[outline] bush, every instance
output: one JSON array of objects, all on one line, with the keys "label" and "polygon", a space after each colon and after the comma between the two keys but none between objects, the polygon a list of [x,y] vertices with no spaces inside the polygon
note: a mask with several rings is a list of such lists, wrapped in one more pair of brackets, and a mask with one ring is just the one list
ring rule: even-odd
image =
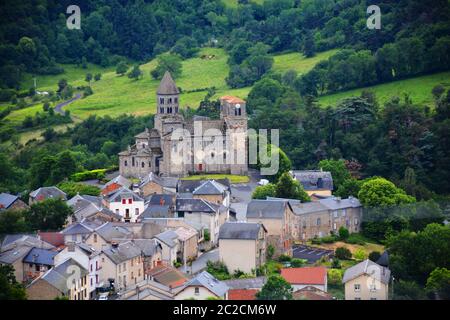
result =
[{"label": "bush", "polygon": [[281,262],[289,262],[291,261],[291,257],[290,256],[285,254],[282,254],[278,257],[278,261]]},{"label": "bush", "polygon": [[349,238],[349,233],[348,229],[342,226],[339,229],[339,237],[341,240],[345,240]]},{"label": "bush", "polygon": [[328,284],[331,286],[338,286],[342,285],[343,270],[337,269],[329,269],[327,275],[328,273]]},{"label": "bush", "polygon": [[226,280],[231,279],[231,276],[226,266],[223,262],[219,261],[214,262],[212,261],[207,261],[207,272],[209,273],[219,280]]},{"label": "bush", "polygon": [[354,253],[353,255],[356,260],[361,261],[366,259],[367,257],[367,256],[366,252],[362,249],[357,249]]},{"label": "bush", "polygon": [[291,267],[295,268],[304,266],[306,264],[307,260],[303,259],[302,259],[295,258],[291,259]]},{"label": "bush", "polygon": [[351,251],[348,248],[344,247],[338,247],[335,251],[335,257],[342,260],[347,260],[351,259],[352,255]]},{"label": "bush", "polygon": [[95,169],[97,170],[93,170],[76,173],[71,176],[71,180],[77,182],[96,179],[101,180],[105,178],[105,175],[106,169]]},{"label": "bush", "polygon": [[334,258],[332,261],[332,263],[331,267],[335,269],[339,269],[341,268],[341,264],[339,259],[338,258]]},{"label": "bush", "polygon": [[345,242],[351,244],[365,245],[366,241],[364,237],[361,234],[355,233],[351,234],[350,234],[348,238]]},{"label": "bush", "polygon": [[321,238],[321,242],[324,243],[333,243],[337,241],[338,240],[336,236],[334,235],[329,235],[331,236],[326,236]]}]

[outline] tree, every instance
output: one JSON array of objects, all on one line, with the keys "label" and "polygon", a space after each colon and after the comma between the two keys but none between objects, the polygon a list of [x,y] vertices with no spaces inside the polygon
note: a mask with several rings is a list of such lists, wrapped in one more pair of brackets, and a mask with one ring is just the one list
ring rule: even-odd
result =
[{"label": "tree", "polygon": [[101,73],[97,73],[96,75],[95,73],[94,79],[95,81],[99,81],[101,79],[102,75]]},{"label": "tree", "polygon": [[120,62],[119,62],[116,68],[116,74],[120,75],[121,76],[122,76],[127,72],[128,68],[128,67],[126,63],[127,62],[122,61]]},{"label": "tree", "polygon": [[64,200],[57,199],[48,199],[43,201],[35,203],[29,208],[31,209],[25,211],[25,218],[31,229],[31,230],[52,231],[60,230],[64,226],[66,222],[68,217],[73,214],[72,208],[68,207]]},{"label": "tree", "polygon": [[357,197],[360,190],[361,186],[363,183],[363,181],[352,178],[343,181],[343,183],[339,186],[334,194],[339,197],[343,198],[347,198],[351,196],[356,197]]},{"label": "tree", "polygon": [[182,69],[181,59],[178,55],[172,54],[162,54],[157,57],[157,65],[155,69],[151,71],[151,76],[155,79],[161,79],[166,71],[170,72],[172,77],[175,78],[180,77]]},{"label": "tree", "polygon": [[310,201],[308,194],[304,191],[303,186],[296,180],[294,180],[288,172],[285,172],[280,178],[276,186],[276,196],[280,198],[295,199],[301,200],[302,202],[306,202]]},{"label": "tree", "polygon": [[[342,285],[343,271],[344,270],[336,269],[329,269],[327,273],[328,279],[328,283],[331,287],[332,286],[338,287]],[[336,260],[338,259],[335,259],[332,261]]]},{"label": "tree", "polygon": [[60,93],[68,86],[68,83],[66,79],[60,79],[58,82],[58,88],[57,92]]},{"label": "tree", "polygon": [[292,293],[293,289],[289,283],[285,279],[279,275],[272,275],[268,277],[267,281],[263,287],[262,287],[261,291],[256,294],[257,300],[292,300]]},{"label": "tree", "polygon": [[69,181],[67,181],[59,184],[58,183],[58,188],[65,192],[66,193],[68,198],[70,198],[78,194],[85,195],[99,196],[100,194],[100,189],[94,185],[90,185],[81,183],[77,183]]},{"label": "tree", "polygon": [[139,65],[135,65],[128,75],[128,78],[132,79],[136,79],[137,80],[142,77],[142,72],[139,67]]},{"label": "tree", "polygon": [[342,240],[347,240],[349,236],[349,230],[343,226],[342,225],[339,229],[339,238]]},{"label": "tree", "polygon": [[394,300],[426,300],[427,298],[424,288],[420,286],[420,285],[413,281],[406,281],[401,279],[396,282],[394,288]]},{"label": "tree", "polygon": [[319,166],[322,170],[330,172],[332,176],[333,180],[334,189],[336,190],[340,188],[345,181],[351,178],[350,172],[348,170],[345,165],[345,161],[341,159],[342,160],[333,160],[329,159],[331,160],[322,160],[319,162]]},{"label": "tree", "polygon": [[347,260],[351,259],[352,255],[350,250],[348,248],[344,247],[338,247],[337,249],[336,247],[335,254],[336,258],[340,259],[341,260]]},{"label": "tree", "polygon": [[366,252],[362,249],[358,249],[353,253],[353,257],[358,261],[362,261],[366,259],[367,257],[367,256]]},{"label": "tree", "polygon": [[411,196],[406,195],[405,191],[401,189],[396,187],[393,183],[383,178],[375,178],[367,181],[362,184],[361,189],[358,194],[358,198],[364,206],[371,207],[377,207],[390,206],[415,202],[415,198]]},{"label": "tree", "polygon": [[25,288],[19,283],[17,281],[14,274],[14,267],[10,265],[4,264],[6,265],[0,265],[0,300],[26,300],[26,295]]},{"label": "tree", "polygon": [[312,32],[308,30],[306,33],[304,41],[303,50],[304,55],[309,58],[314,56],[316,51],[315,44],[315,43]]},{"label": "tree", "polygon": [[446,300],[450,300],[450,270],[446,268],[435,268],[431,273],[427,280],[426,287],[427,290],[436,294],[441,299]]},{"label": "tree", "polygon": [[91,73],[87,73],[85,79],[85,81],[89,83],[90,85],[90,81],[91,83],[93,77]]},{"label": "tree", "polygon": [[53,140],[56,136],[57,135],[55,130],[52,128],[47,128],[42,134],[43,138],[44,136],[45,141],[49,141]]},{"label": "tree", "polygon": [[406,230],[387,238],[387,247],[389,251],[389,258],[390,268],[397,278],[410,281],[415,281],[424,286],[430,273],[437,268],[443,268],[450,269],[450,227],[432,223],[425,227],[425,229],[416,233]]},{"label": "tree", "polygon": [[252,199],[265,199],[268,197],[275,197],[276,195],[276,186],[273,184],[269,183],[269,184],[262,186],[257,186],[253,192],[252,195]]}]

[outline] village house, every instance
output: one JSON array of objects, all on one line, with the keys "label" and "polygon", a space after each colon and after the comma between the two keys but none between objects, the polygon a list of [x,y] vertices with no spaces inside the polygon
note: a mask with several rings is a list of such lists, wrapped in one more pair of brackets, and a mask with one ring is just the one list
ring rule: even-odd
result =
[{"label": "village house", "polygon": [[389,269],[374,262],[368,259],[363,261],[345,270],[345,271],[342,281],[345,286],[345,300],[388,300],[389,294],[389,285],[391,273]]},{"label": "village house", "polygon": [[137,219],[142,212],[144,211],[145,207],[145,203],[144,199],[129,189],[124,187],[122,187],[115,192],[103,198],[104,204],[109,209],[114,213],[122,216],[123,221],[128,222],[137,222]]},{"label": "village house", "polygon": [[131,239],[135,236],[131,230],[120,224],[112,223],[105,223],[93,230],[85,239],[85,243],[93,247],[97,250],[101,250],[106,247],[108,247],[112,244],[117,243],[117,241],[125,239]]},{"label": "village house", "polygon": [[267,246],[272,245],[275,250],[275,256],[282,254],[286,254],[291,255],[292,247],[292,232],[291,230],[294,220],[292,208],[288,201],[282,200],[252,200],[247,206],[246,216],[247,222],[263,224],[267,231]]},{"label": "village house", "polygon": [[185,275],[175,268],[167,265],[163,263],[159,263],[156,267],[152,268],[147,274],[148,280],[153,281],[162,285],[166,287],[173,297],[171,290],[174,289],[179,288],[187,282],[188,280]]},{"label": "village house", "polygon": [[299,268],[281,268],[281,275],[286,281],[290,283],[293,288],[294,292],[305,288],[306,287],[314,287],[324,292],[327,292],[327,269],[324,267],[303,267]]},{"label": "village house", "polygon": [[229,287],[228,294],[228,300],[256,300],[256,295],[262,288],[267,281],[266,277],[262,276],[262,277],[249,278],[241,279],[232,279],[222,281]]},{"label": "village house", "polygon": [[162,247],[160,243],[155,239],[134,239],[130,241],[132,241],[136,246],[140,248],[142,254],[143,260],[144,275],[147,276],[150,274],[150,270],[156,267],[161,263],[162,259]]},{"label": "village house", "polygon": [[101,195],[103,196],[107,196],[111,194],[116,192],[118,190],[123,187],[128,189],[132,187],[132,182],[128,179],[120,175],[118,175],[118,176],[112,179],[103,186],[101,190]]},{"label": "village house", "polygon": [[[76,261],[72,259],[68,259],[49,270],[26,287],[27,300],[53,300],[58,297],[66,297],[70,300],[89,300],[88,291],[89,293],[88,271]],[[76,273],[72,271],[76,269]]]},{"label": "village house", "polygon": [[66,243],[73,242],[77,243],[84,242],[94,231],[97,228],[104,224],[103,222],[97,220],[91,221],[85,219],[85,220],[68,225],[65,229],[60,232],[64,237],[64,242]]},{"label": "village house", "polygon": [[177,187],[178,194],[188,195],[193,198],[203,199],[210,202],[223,205],[226,207],[230,207],[231,190],[230,183],[229,179],[218,179],[214,180],[179,180]]},{"label": "village house", "polygon": [[88,271],[87,281],[89,282],[89,289],[88,291],[89,299],[94,299],[96,295],[96,289],[103,286],[103,283],[100,282],[100,272],[101,268],[100,259],[100,251],[96,250],[88,245],[83,243],[68,243],[67,246],[54,257],[55,265],[59,265],[68,259],[72,259],[79,263],[82,267]]},{"label": "village house", "polygon": [[145,198],[151,195],[156,194],[176,194],[176,187],[178,182],[178,178],[170,177],[160,177],[151,172],[143,178],[138,186],[139,192],[141,196]]},{"label": "village house", "polygon": [[321,290],[314,286],[307,286],[292,293],[294,301],[295,300],[333,300],[333,296],[327,292]]},{"label": "village house", "polygon": [[196,259],[198,255],[198,241],[199,243],[198,232],[194,228],[190,227],[179,227],[172,230],[177,234],[180,248],[179,253],[179,258],[183,264]]},{"label": "village house", "polygon": [[26,246],[19,246],[21,247],[16,247],[0,253],[0,265],[11,265],[14,269],[14,273],[16,280],[21,284],[24,280],[24,271],[23,258],[31,251],[32,247]]},{"label": "village house", "polygon": [[328,208],[330,212],[331,220],[331,228],[332,232],[337,233],[341,227],[345,227],[347,229],[352,233],[356,233],[360,231],[360,229],[362,218],[362,206],[359,200],[356,198],[350,196],[346,199],[342,199],[339,197],[331,197],[319,200],[321,204]]},{"label": "village house", "polygon": [[162,261],[169,265],[173,266],[174,262],[177,260],[178,254],[180,250],[180,244],[178,239],[178,235],[172,230],[167,230],[158,234],[154,237],[162,247]]},{"label": "village house", "polygon": [[58,199],[66,201],[67,200],[67,196],[65,192],[54,186],[49,186],[51,187],[42,187],[36,190],[32,191],[29,195],[29,204],[30,206],[35,203],[50,199]]},{"label": "village house", "polygon": [[50,249],[32,248],[29,252],[23,259],[23,278],[24,282],[28,282],[40,276],[46,272],[50,269],[55,265],[54,258],[58,252]]},{"label": "village house", "polygon": [[143,264],[144,260],[141,250],[136,244],[131,241],[113,244],[107,248],[103,249],[100,255],[101,263],[101,282],[108,283],[112,278],[114,281],[114,285],[117,290],[127,289],[127,286],[134,285],[144,279],[144,268]]},{"label": "village house", "polygon": [[218,280],[209,273],[207,271],[203,271],[187,282],[183,285],[182,289],[175,294],[174,299],[177,300],[195,299],[196,300],[206,300],[209,298],[216,298],[226,300],[228,296],[228,286],[223,282]]},{"label": "village house", "polygon": [[67,201],[67,205],[71,207],[74,213],[68,219],[67,225],[73,224],[78,221],[83,221],[84,219],[95,220],[101,220],[105,222],[109,221],[113,222],[117,222],[122,220],[122,216],[113,212],[104,206],[102,202],[102,198],[100,197],[88,195],[80,195],[78,194],[73,197]]},{"label": "village house", "polygon": [[234,222],[227,222],[221,226],[219,234],[219,258],[227,267],[229,272],[233,273],[238,270],[248,274],[256,272],[256,269],[265,263],[266,259],[266,237],[267,231],[263,225],[258,223]]},{"label": "village house", "polygon": [[317,200],[322,198],[331,196],[333,189],[333,181],[331,173],[326,171],[318,170],[295,170],[290,172],[293,178],[302,184],[303,187],[306,192],[313,200]]},{"label": "village house", "polygon": [[228,210],[225,206],[212,203],[202,199],[184,198],[176,198],[176,218],[184,218],[184,222],[195,228],[199,233],[200,237],[205,238],[205,233],[209,235],[209,241],[214,245],[216,245],[218,241],[219,229],[221,224],[228,220]]},{"label": "village house", "polygon": [[6,210],[18,210],[27,209],[28,205],[24,202],[17,196],[6,193],[0,193],[0,212]]},{"label": "village house", "polygon": [[1,245],[0,252],[4,252],[12,249],[17,248],[22,246],[35,247],[43,249],[54,249],[54,246],[46,242],[41,240],[34,235],[28,234],[10,234],[4,236],[3,240]]}]

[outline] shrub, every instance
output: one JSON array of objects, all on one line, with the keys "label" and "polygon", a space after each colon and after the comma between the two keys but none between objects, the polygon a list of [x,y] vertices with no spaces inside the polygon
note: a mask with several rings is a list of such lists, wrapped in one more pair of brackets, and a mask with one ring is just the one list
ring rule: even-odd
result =
[{"label": "shrub", "polygon": [[348,229],[342,226],[339,229],[339,237],[341,240],[345,240],[349,238],[349,233]]},{"label": "shrub", "polygon": [[367,256],[366,252],[362,249],[357,249],[354,253],[353,255],[356,260],[361,261],[366,259],[367,257]]},{"label": "shrub", "polygon": [[289,262],[291,261],[291,257],[290,256],[285,254],[282,254],[278,257],[278,261],[281,262]]},{"label": "shrub", "polygon": [[96,179],[101,180],[105,178],[105,175],[106,169],[97,169],[95,170],[85,171],[76,173],[71,176],[71,180],[77,182]]},{"label": "shrub", "polygon": [[305,265],[307,261],[308,260],[302,259],[294,258],[292,259],[291,260],[291,267],[297,268],[295,267],[301,267]]},{"label": "shrub", "polygon": [[267,251],[267,257],[270,261],[271,260],[275,252],[275,250],[274,246],[270,244],[269,246],[268,244]]},{"label": "shrub", "polygon": [[338,258],[334,258],[332,261],[332,263],[331,267],[335,269],[339,269],[341,268],[341,264],[339,259]]},{"label": "shrub", "polygon": [[335,250],[335,254],[336,258],[343,260],[347,260],[351,259],[352,255],[350,250],[348,248],[344,247],[339,247]]},{"label": "shrub", "polygon": [[342,285],[343,270],[337,269],[329,269],[327,274],[328,276],[328,284],[331,286],[338,286]]},{"label": "shrub", "polygon": [[322,243],[333,243],[337,241],[338,240],[336,236],[334,235],[329,235],[331,236],[327,236],[323,237],[320,239]]},{"label": "shrub", "polygon": [[231,275],[230,275],[226,266],[223,262],[219,261],[214,262],[212,261],[207,261],[207,272],[208,272],[219,280],[227,280],[231,278]]}]

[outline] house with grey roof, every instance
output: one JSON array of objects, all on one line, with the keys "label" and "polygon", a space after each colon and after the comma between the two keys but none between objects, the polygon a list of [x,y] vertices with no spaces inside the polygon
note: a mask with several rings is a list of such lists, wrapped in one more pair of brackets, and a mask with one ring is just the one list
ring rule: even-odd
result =
[{"label": "house with grey roof", "polygon": [[389,296],[389,284],[391,277],[391,273],[389,269],[374,262],[368,259],[367,259],[345,270],[342,281],[345,287],[345,300],[388,300]]},{"label": "house with grey roof", "polygon": [[323,206],[327,207],[330,213],[330,224],[332,233],[337,233],[341,227],[345,227],[347,229],[352,233],[360,232],[361,223],[363,216],[363,210],[362,206],[360,202],[357,198],[350,196],[346,199],[342,199],[339,197],[335,197],[333,196],[328,198],[319,200],[319,201]]},{"label": "house with grey roof", "polygon": [[144,260],[142,250],[137,244],[132,241],[126,241],[119,243],[114,243],[101,251],[102,277],[101,281],[105,283],[112,282],[117,290],[123,290],[144,280],[144,268],[143,264]]},{"label": "house with grey roof", "polygon": [[33,248],[29,246],[19,246],[21,247],[16,247],[6,251],[0,252],[0,265],[11,265],[14,269],[14,273],[16,280],[20,283],[24,282],[23,259]]},{"label": "house with grey roof", "polygon": [[172,195],[176,193],[176,187],[178,182],[178,178],[174,177],[161,177],[152,172],[148,173],[150,174],[144,176],[141,180],[138,186],[139,192],[142,197],[147,197],[153,194],[165,194]]},{"label": "house with grey roof", "polygon": [[144,211],[145,207],[145,200],[140,196],[136,193],[125,187],[122,187],[116,191],[108,196],[104,197],[104,202],[107,208],[116,214],[122,216],[123,221],[128,222],[136,222],[139,215]]},{"label": "house with grey roof", "polygon": [[193,198],[203,199],[210,202],[228,207],[230,206],[230,198],[231,196],[230,187],[219,182],[215,180],[206,180],[193,189],[192,192]]},{"label": "house with grey roof", "polygon": [[27,298],[30,300],[53,300],[58,297],[66,297],[70,300],[89,300],[89,290],[88,271],[83,266],[73,259],[70,258],[49,270],[41,276],[37,278],[26,287]]},{"label": "house with grey roof", "polygon": [[195,299],[196,300],[205,300],[209,298],[217,298],[226,300],[229,288],[224,282],[217,279],[209,273],[207,271],[203,271],[195,276],[184,284],[182,288],[175,294],[174,299],[177,300]]},{"label": "house with grey roof", "polygon": [[124,223],[117,223],[107,222],[96,228],[88,235],[84,242],[97,249],[97,250],[101,250],[111,244],[116,243],[121,240],[127,239],[131,239],[135,236],[131,226],[129,227]]},{"label": "house with grey roof", "polygon": [[0,193],[0,212],[6,210],[19,210],[28,208],[28,205],[19,198],[19,196],[13,195],[6,193]]},{"label": "house with grey roof", "polygon": [[54,246],[40,239],[36,236],[31,234],[11,234],[4,237],[1,245],[0,252],[8,251],[9,250],[23,246],[34,247],[45,249],[53,249]]},{"label": "house with grey roof", "polygon": [[247,206],[246,216],[247,222],[263,224],[267,231],[267,239],[268,245],[272,245],[275,249],[275,256],[284,253],[290,253],[292,249],[292,229],[294,220],[294,216],[291,204],[285,200],[267,200],[253,199]]},{"label": "house with grey roof", "polygon": [[63,230],[61,232],[64,236],[65,243],[73,242],[78,243],[84,242],[94,231],[97,228],[104,224],[104,222],[99,220],[94,220],[92,221],[84,219],[83,221],[73,223],[69,225]]},{"label": "house with grey roof", "polygon": [[158,242],[162,247],[162,261],[169,265],[173,266],[174,261],[176,261],[178,254],[181,250],[180,245],[178,238],[178,234],[172,230],[167,230],[154,236],[154,239],[158,241]]},{"label": "house with grey roof", "polygon": [[34,203],[50,199],[58,199],[66,201],[67,197],[66,193],[61,190],[55,186],[52,186],[48,187],[43,187],[39,188],[36,190],[32,191],[29,195],[29,205],[31,205]]},{"label": "house with grey roof", "polygon": [[187,198],[177,198],[176,203],[175,210],[177,218],[183,218],[185,222],[195,228],[199,232],[200,238],[204,238],[205,232],[209,235],[209,241],[213,244],[217,244],[218,240],[219,228],[224,222],[228,220],[229,212],[227,207],[213,203],[203,199]]},{"label": "house with grey roof", "polygon": [[30,281],[38,277],[47,271],[55,265],[54,258],[58,252],[53,250],[48,249],[44,249],[33,247],[28,253],[22,260],[24,265],[23,267],[24,277],[24,282]]},{"label": "house with grey roof", "polygon": [[136,246],[140,248],[142,255],[143,259],[143,263],[144,273],[146,275],[162,261],[162,251],[163,249],[161,244],[155,239],[134,239],[130,241],[132,241]]},{"label": "house with grey roof", "polygon": [[304,189],[308,195],[314,197],[314,196],[325,197],[331,196],[333,189],[333,179],[331,173],[327,171],[317,170],[294,170],[290,172],[293,178],[301,183]]},{"label": "house with grey roof", "polygon": [[220,227],[219,238],[219,258],[227,267],[230,273],[233,273],[238,270],[249,274],[256,272],[257,267],[258,268],[266,262],[266,244],[267,231],[263,224],[258,223],[240,222],[226,222]]},{"label": "house with grey roof", "polygon": [[74,223],[78,221],[81,221],[87,218],[91,220],[94,219],[100,219],[105,222],[109,221],[113,222],[122,220],[122,216],[113,212],[104,206],[101,197],[94,196],[88,195],[82,195],[78,194],[73,197],[67,201],[68,206],[72,208],[74,213],[68,220],[68,224]]}]

